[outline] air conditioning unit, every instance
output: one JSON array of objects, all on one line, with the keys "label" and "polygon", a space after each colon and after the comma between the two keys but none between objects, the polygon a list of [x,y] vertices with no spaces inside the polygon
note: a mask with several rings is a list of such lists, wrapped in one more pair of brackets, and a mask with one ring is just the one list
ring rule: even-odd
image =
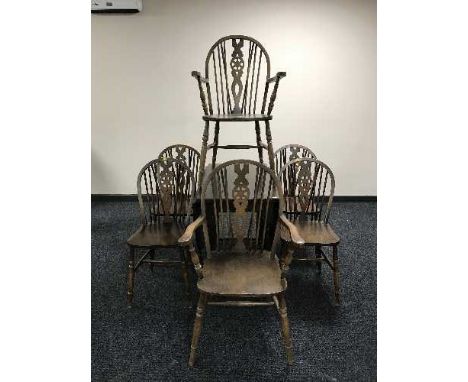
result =
[{"label": "air conditioning unit", "polygon": [[142,0],[91,0],[91,12],[94,13],[137,13],[142,11]]}]

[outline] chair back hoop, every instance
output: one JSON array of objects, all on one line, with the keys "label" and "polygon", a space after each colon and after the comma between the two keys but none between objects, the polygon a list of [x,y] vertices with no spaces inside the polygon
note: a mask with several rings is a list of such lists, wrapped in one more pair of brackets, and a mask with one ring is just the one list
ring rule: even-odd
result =
[{"label": "chair back hoop", "polygon": [[304,158],[318,159],[312,150],[305,146],[297,144],[289,144],[281,147],[274,152],[275,168],[276,174],[279,176],[282,168],[286,163],[295,159]]},{"label": "chair back hoop", "polygon": [[196,187],[195,178],[191,170],[187,164],[180,160],[168,157],[170,158],[160,158],[150,161],[143,167],[138,175],[137,182],[137,189],[140,212],[140,219],[142,225],[164,222],[174,221],[183,225],[187,223],[192,211],[192,204],[194,199]]},{"label": "chair back hoop", "polygon": [[192,147],[188,145],[182,144],[174,144],[163,149],[158,156],[158,159],[162,159],[171,158],[179,160],[185,163],[190,169],[193,175],[195,180],[196,188],[198,191],[198,176],[200,160],[200,155],[199,151]]},{"label": "chair back hoop", "polygon": [[280,179],[283,189],[285,201],[285,213],[288,218],[293,221],[298,219],[303,220],[321,221],[327,223],[328,221],[334,195],[335,183],[335,179],[332,171],[326,164],[316,159],[306,158],[299,158],[288,162],[281,168],[280,175]]},{"label": "chair back hoop", "polygon": [[206,84],[208,103],[208,110],[210,114],[255,114],[259,112],[264,113],[269,85],[267,81],[270,77],[270,61],[267,51],[258,41],[250,37],[242,35],[230,35],[220,39],[209,49],[205,63],[205,78],[210,81]]},{"label": "chair back hoop", "polygon": [[[208,175],[203,184],[201,195],[201,208],[202,214],[205,218],[204,233],[205,245],[208,257],[224,253],[260,253],[271,250],[272,258],[278,241],[278,217],[280,212],[284,210],[284,201],[281,186],[274,172],[268,167],[258,162],[251,160],[232,160],[219,165]],[[212,192],[212,199],[207,199],[207,192]]]}]

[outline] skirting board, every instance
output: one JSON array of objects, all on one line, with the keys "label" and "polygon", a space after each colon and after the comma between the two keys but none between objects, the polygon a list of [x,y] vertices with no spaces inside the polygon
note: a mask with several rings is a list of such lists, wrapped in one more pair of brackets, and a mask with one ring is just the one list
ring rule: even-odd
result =
[{"label": "skirting board", "polygon": [[[107,202],[128,201],[137,201],[137,194],[91,194],[91,201]],[[333,202],[377,202],[377,196],[334,196]]]}]

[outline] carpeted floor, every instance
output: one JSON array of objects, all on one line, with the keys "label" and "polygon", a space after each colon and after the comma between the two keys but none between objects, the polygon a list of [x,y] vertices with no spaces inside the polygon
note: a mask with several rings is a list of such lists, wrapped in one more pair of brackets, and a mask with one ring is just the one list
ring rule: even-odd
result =
[{"label": "carpeted floor", "polygon": [[372,381],[376,380],[376,203],[334,203],[330,221],[342,239],[340,250],[343,302],[341,307],[334,307],[331,272],[325,264],[320,277],[313,266],[293,263],[288,280],[287,302],[295,359],[293,367],[287,366],[281,339],[278,314],[274,307],[235,308],[208,306],[202,331],[196,367],[192,369],[187,366],[196,294],[191,302],[184,297],[183,285],[177,268],[155,268],[153,273],[142,265],[136,276],[134,307],[128,310],[126,304],[127,238],[138,225],[137,202],[92,202],[92,381]]}]

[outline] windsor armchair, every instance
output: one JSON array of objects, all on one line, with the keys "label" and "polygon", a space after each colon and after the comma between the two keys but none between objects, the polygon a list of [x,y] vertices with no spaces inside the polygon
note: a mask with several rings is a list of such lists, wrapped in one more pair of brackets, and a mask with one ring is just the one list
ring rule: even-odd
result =
[{"label": "windsor armchair", "polygon": [[[279,72],[270,78],[270,61],[268,53],[260,43],[251,37],[240,35],[230,35],[220,39],[209,49],[205,62],[205,72],[203,77],[200,72],[193,71],[192,76],[197,80],[203,111],[204,128],[202,142],[200,171],[199,180],[203,181],[207,150],[212,149],[212,170],[215,166],[218,149],[246,149],[257,148],[260,162],[263,163],[263,150],[267,149],[270,167],[274,169],[273,156],[273,149],[271,131],[269,122],[272,118],[272,113],[280,80],[286,76],[286,72]],[[219,138],[220,122],[254,122],[256,134],[256,145],[219,145]],[[214,122],[215,126],[213,143],[208,144],[210,122]],[[263,143],[261,136],[260,122],[265,123],[265,132],[267,144]]]},{"label": "windsor armchair", "polygon": [[182,144],[177,144],[166,147],[162,150],[158,157],[164,159],[171,158],[179,160],[186,164],[190,169],[192,174],[193,174],[196,187],[198,190],[198,175],[200,160],[200,154],[197,150],[190,146]]},{"label": "windsor armchair", "polygon": [[[307,256],[301,258],[295,257],[294,260],[312,262],[318,262],[319,272],[323,261],[331,268],[333,275],[334,293],[336,302],[340,304],[340,272],[338,260],[338,246],[340,239],[328,222],[334,194],[335,182],[334,175],[328,166],[322,162],[312,158],[299,158],[291,161],[284,165],[280,172],[280,180],[285,198],[284,213],[287,218],[291,220],[305,242],[305,246],[313,246],[315,250],[315,258]],[[332,261],[329,260],[323,249],[325,247],[332,247]],[[289,241],[287,235],[281,235],[283,241]]]},{"label": "windsor armchair", "polygon": [[[135,273],[141,264],[148,263],[152,269],[154,265],[161,266],[180,266],[181,274],[184,281],[187,293],[189,293],[188,266],[188,254],[178,246],[178,239],[190,222],[191,218],[191,208],[195,190],[195,179],[190,168],[184,162],[171,158],[153,160],[145,165],[141,170],[137,179],[137,187],[140,215],[140,227],[127,241],[129,248],[128,271],[128,304],[131,305],[133,301],[133,296]],[[155,259],[155,252],[156,248],[177,248],[180,252],[180,260],[169,260]],[[135,263],[136,251],[145,250],[139,260]]]},{"label": "windsor armchair", "polygon": [[[208,176],[204,182],[201,195],[202,214],[189,226],[179,240],[180,245],[187,247],[199,279],[197,284],[199,298],[193,332],[189,362],[190,367],[194,365],[204,312],[209,299],[212,304],[237,306],[276,305],[280,315],[283,339],[286,351],[288,363],[292,364],[292,348],[284,293],[287,287],[285,275],[295,247],[299,247],[304,243],[293,224],[281,213],[284,203],[281,187],[273,170],[258,162],[247,160],[233,160],[218,166]],[[203,228],[206,253],[206,258],[202,267],[194,242],[195,230]],[[276,250],[279,239],[279,226],[283,227],[289,244],[284,256],[276,257]],[[212,192],[213,206],[209,211],[205,198]],[[271,203],[273,195],[278,195],[279,203]],[[272,220],[272,215],[277,222],[273,226],[266,223]],[[213,223],[215,229],[209,229],[208,222]],[[272,241],[267,243],[266,237],[273,237]]]}]

